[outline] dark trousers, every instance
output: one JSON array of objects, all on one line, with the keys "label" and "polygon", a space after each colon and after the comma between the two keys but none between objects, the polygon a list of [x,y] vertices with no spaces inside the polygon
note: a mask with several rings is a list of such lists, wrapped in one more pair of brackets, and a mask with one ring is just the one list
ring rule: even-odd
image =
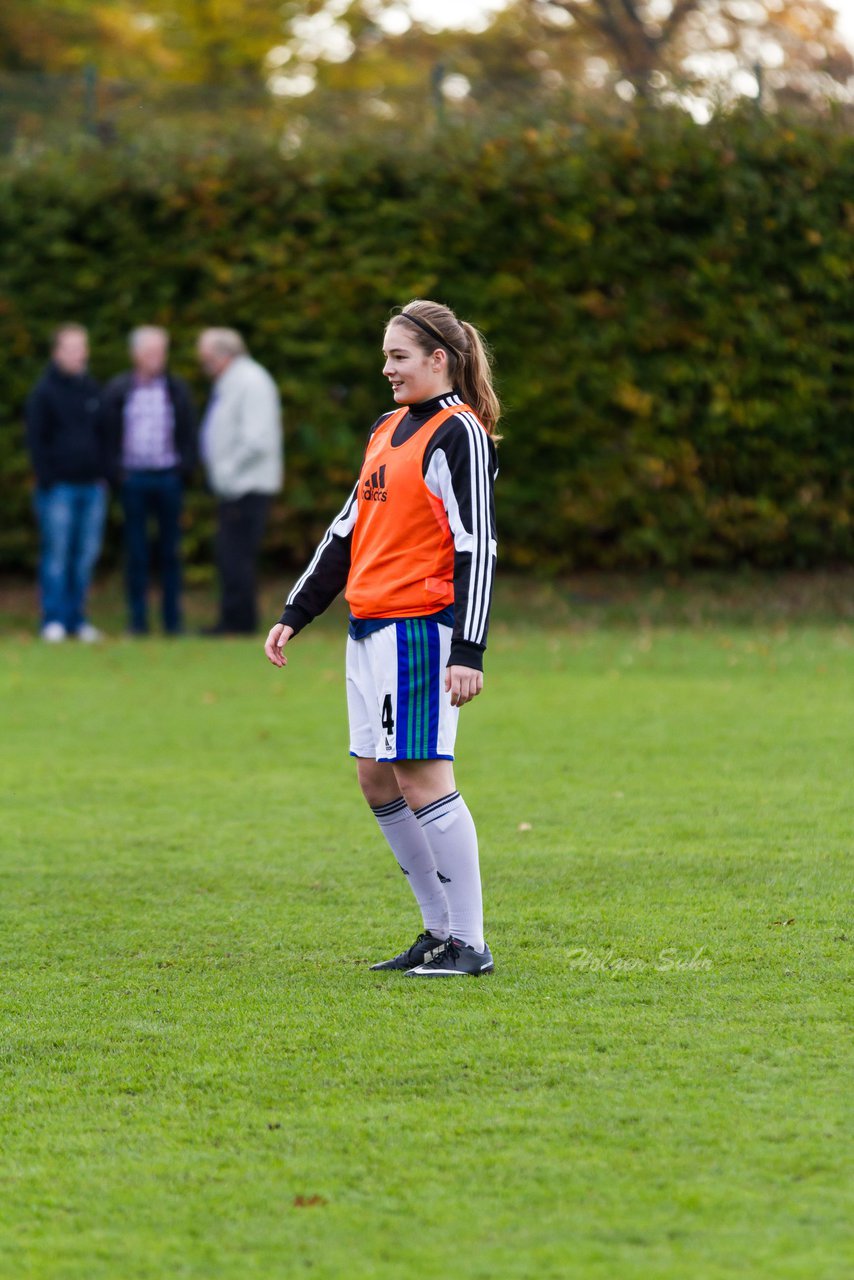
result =
[{"label": "dark trousers", "polygon": [[218,626],[223,631],[241,633],[255,633],[258,624],[256,562],[265,527],[270,504],[269,494],[250,493],[236,499],[222,500],[218,503],[218,523],[215,547],[216,562],[220,580],[220,616]]},{"label": "dark trousers", "polygon": [[156,541],[162,586],[162,609],[164,630],[171,635],[180,632],[182,624],[181,605],[180,523],[183,501],[183,483],[177,470],[135,471],[126,474],[121,493],[125,522],[126,574],[130,629],[138,634],[148,631],[148,592],[150,559],[149,524],[153,517],[156,524]]}]

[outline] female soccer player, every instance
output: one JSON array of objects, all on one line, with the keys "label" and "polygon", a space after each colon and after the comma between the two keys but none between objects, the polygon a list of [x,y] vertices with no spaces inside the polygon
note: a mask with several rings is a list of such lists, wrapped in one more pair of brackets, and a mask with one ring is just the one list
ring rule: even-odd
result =
[{"label": "female soccer player", "polygon": [[424,929],[406,951],[371,968],[405,970],[408,976],[436,977],[492,973],[494,960],[484,940],[477,835],[470,812],[455,786],[452,761],[459,709],[483,691],[482,656],[485,649],[496,555],[493,486],[497,470],[494,433],[500,412],[486,352],[478,331],[435,302],[414,299],[390,321],[385,334],[383,371],[399,408],[380,417],[371,430],[358,482],[288,598],[282,617],[266,637],[265,654],[277,668],[286,665],[285,646],[308,623],[324,611],[343,588],[351,610],[346,671],[351,753],[356,759],[360,786],[420,906]]}]

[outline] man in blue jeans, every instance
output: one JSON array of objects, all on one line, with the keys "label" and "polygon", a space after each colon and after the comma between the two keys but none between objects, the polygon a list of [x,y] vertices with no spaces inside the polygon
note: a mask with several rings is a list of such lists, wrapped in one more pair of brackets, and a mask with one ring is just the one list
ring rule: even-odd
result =
[{"label": "man in blue jeans", "polygon": [[89,351],[87,330],[78,324],[64,324],[54,333],[50,363],[31,393],[26,405],[27,439],[37,483],[35,506],[41,535],[40,580],[42,615],[41,637],[55,644],[72,634],[87,644],[101,639],[101,634],[86,618],[86,601],[93,571],[101,549],[108,494],[100,411],[100,386],[87,372]]},{"label": "man in blue jeans", "polygon": [[111,481],[119,487],[125,520],[126,567],[130,633],[141,636],[148,633],[149,521],[156,521],[158,558],[162,584],[163,631],[173,636],[182,630],[181,593],[180,528],[184,489],[196,461],[196,424],[194,407],[186,384],[167,370],[169,339],[166,330],[155,326],[142,326],[132,331],[129,342],[133,369],[113,379],[105,389],[103,410]]}]

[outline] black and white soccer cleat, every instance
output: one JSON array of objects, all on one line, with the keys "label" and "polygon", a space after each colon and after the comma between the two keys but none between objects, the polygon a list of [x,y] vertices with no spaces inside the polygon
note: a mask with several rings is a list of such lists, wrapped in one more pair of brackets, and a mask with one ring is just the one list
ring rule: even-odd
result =
[{"label": "black and white soccer cleat", "polygon": [[494,971],[494,962],[489,948],[485,943],[483,952],[478,952],[472,947],[457,939],[452,938],[442,945],[438,953],[409,969],[405,976],[432,977],[467,976],[480,976]]},{"label": "black and white soccer cleat", "polygon": [[372,965],[370,970],[402,970],[407,971],[431,959],[441,951],[446,945],[445,941],[436,937],[428,932],[422,932],[411,946],[405,951],[391,959]]}]

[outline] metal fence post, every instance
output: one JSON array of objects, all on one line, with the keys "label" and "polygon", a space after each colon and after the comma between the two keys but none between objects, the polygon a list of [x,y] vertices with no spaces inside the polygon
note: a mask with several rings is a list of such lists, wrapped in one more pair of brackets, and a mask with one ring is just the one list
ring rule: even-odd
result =
[{"label": "metal fence post", "polygon": [[98,76],[97,69],[93,64],[87,64],[84,68],[84,129],[91,134],[97,134],[97,80]]},{"label": "metal fence post", "polygon": [[431,86],[437,126],[442,127],[445,122],[445,100],[442,88],[445,77],[445,67],[443,63],[439,62],[432,67],[431,74]]},{"label": "metal fence post", "polygon": [[757,90],[755,100],[756,109],[758,114],[763,113],[763,98],[764,82],[763,84],[764,69],[762,63],[755,62],[753,69],[757,84]]}]

